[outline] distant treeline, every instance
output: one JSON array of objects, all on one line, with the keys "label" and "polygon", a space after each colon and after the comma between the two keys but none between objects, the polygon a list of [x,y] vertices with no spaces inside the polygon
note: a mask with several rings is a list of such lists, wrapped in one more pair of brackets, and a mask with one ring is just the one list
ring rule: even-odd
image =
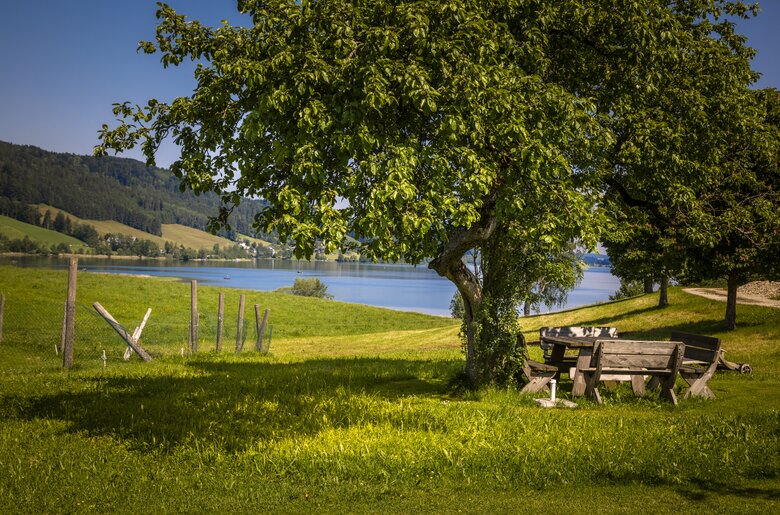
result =
[{"label": "distant treeline", "polygon": [[[175,223],[203,230],[207,227],[208,217],[217,215],[220,201],[216,194],[196,195],[190,191],[180,192],[178,179],[168,170],[147,166],[139,161],[125,158],[81,156],[70,154],[49,152],[33,146],[23,146],[0,141],[0,203],[16,202],[23,206],[34,204],[49,204],[84,219],[113,220],[155,235],[161,236],[161,224]],[[252,223],[255,214],[264,208],[264,203],[256,200],[244,199],[239,207],[234,210],[229,221],[234,232],[253,235]],[[273,235],[259,234],[262,239],[274,241]],[[25,214],[9,215],[25,222]]]}]

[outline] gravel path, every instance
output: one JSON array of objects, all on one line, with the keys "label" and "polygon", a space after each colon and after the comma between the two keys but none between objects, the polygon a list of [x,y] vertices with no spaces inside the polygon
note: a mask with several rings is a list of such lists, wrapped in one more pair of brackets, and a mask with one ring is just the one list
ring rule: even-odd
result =
[{"label": "gravel path", "polygon": [[[771,298],[780,295],[780,282],[758,281],[739,287],[737,293],[737,304],[744,304],[780,308],[780,300],[775,300]],[[686,288],[682,291],[714,300],[726,302],[727,297],[727,293],[725,289],[719,288]]]}]

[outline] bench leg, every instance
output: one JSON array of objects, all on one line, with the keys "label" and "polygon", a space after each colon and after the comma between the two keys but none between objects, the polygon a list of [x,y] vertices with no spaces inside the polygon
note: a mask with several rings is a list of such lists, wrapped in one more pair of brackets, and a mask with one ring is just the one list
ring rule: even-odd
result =
[{"label": "bench leg", "polygon": [[715,367],[712,367],[702,374],[696,374],[682,373],[680,374],[689,386],[683,394],[683,398],[686,399],[696,396],[708,399],[715,399],[715,395],[707,384],[710,378],[714,375]]},{"label": "bench leg", "polygon": [[644,376],[635,374],[631,376],[631,380],[632,388],[634,395],[638,397],[643,397],[646,393],[645,389]]},{"label": "bench leg", "polygon": [[657,376],[653,376],[650,380],[647,385],[647,389],[651,391],[655,391],[660,385],[660,378]]},{"label": "bench leg", "polygon": [[581,372],[584,369],[590,365],[593,349],[584,347],[580,349],[580,352],[576,364],[577,373],[573,379],[572,394],[573,397],[581,396],[586,393],[586,381],[585,374]]},{"label": "bench leg", "polygon": [[669,401],[674,405],[677,406],[677,399],[674,390],[676,376],[662,380],[661,386],[660,397]]},{"label": "bench leg", "polygon": [[521,394],[536,393],[543,390],[545,391],[549,390],[548,386],[547,386],[551,379],[554,377],[555,373],[548,373],[550,374],[539,375],[532,377],[529,381],[520,391]]},{"label": "bench leg", "polygon": [[595,400],[599,406],[603,404],[599,391],[597,387],[598,379],[594,375],[590,374],[584,374],[578,372],[578,376],[583,377],[585,384],[584,394],[587,398],[591,398]]}]

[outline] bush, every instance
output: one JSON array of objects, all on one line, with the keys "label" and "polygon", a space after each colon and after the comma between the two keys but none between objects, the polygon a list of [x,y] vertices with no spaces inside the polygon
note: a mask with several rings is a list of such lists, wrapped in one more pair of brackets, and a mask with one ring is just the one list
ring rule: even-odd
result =
[{"label": "bush", "polygon": [[318,278],[297,278],[289,292],[294,295],[331,299],[334,297],[327,293],[327,285],[319,280]]}]

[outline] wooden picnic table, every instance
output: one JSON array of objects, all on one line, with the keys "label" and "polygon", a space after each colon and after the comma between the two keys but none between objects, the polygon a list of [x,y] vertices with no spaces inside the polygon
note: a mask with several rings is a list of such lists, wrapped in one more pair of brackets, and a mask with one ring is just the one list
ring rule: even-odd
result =
[{"label": "wooden picnic table", "polygon": [[[552,351],[547,363],[558,368],[558,377],[562,372],[571,375],[571,367],[576,370],[573,377],[572,396],[584,396],[586,389],[586,383],[584,370],[590,368],[596,342],[600,340],[611,340],[615,338],[593,337],[547,336],[543,336],[542,341],[553,345]],[[635,392],[644,391],[644,378],[637,375],[630,378]],[[566,356],[567,351],[577,350],[576,358]],[[651,340],[644,343],[652,344]],[[635,343],[642,343],[640,340]]]}]

